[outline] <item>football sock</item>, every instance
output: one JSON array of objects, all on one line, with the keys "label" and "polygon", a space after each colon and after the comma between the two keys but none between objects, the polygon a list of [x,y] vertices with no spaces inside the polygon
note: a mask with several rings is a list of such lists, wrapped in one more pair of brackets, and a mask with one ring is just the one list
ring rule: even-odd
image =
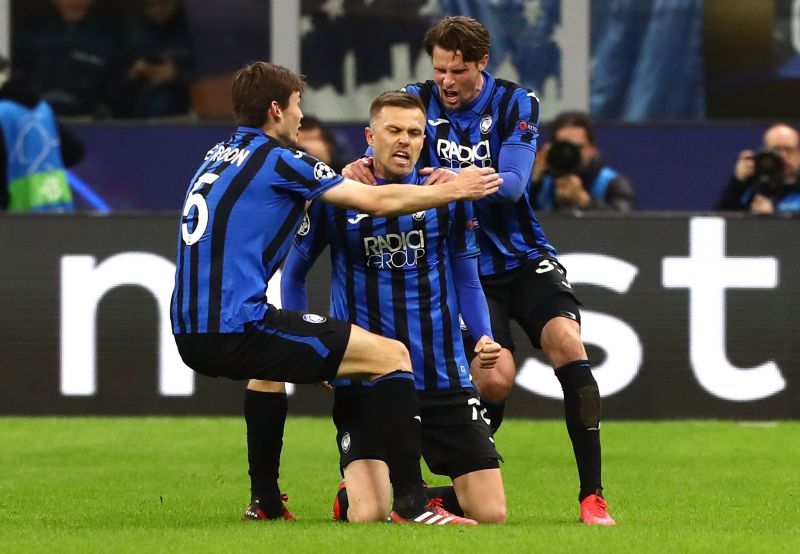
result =
[{"label": "football sock", "polygon": [[561,385],[564,395],[565,419],[569,436],[571,440],[579,474],[580,484],[579,501],[593,493],[602,496],[601,471],[600,418],[600,397],[597,384],[591,372],[589,360],[577,360],[556,368],[555,373]]},{"label": "football sock", "polygon": [[441,499],[443,508],[449,512],[460,517],[464,517],[464,513],[459,503],[454,487],[451,484],[450,486],[430,487],[426,488],[425,492],[429,500],[435,498]]},{"label": "football sock", "polygon": [[492,434],[495,434],[501,425],[504,417],[505,407],[505,401],[491,401],[481,397],[481,404],[486,410],[489,421]]},{"label": "football sock", "polygon": [[411,373],[397,371],[374,381],[373,396],[381,436],[386,438],[385,449],[394,496],[394,511],[404,518],[414,517],[423,511],[427,501],[422,485],[422,478],[420,466],[421,446],[419,411],[419,403],[413,381],[405,377]]},{"label": "football sock", "polygon": [[251,501],[259,499],[262,511],[270,518],[281,517],[282,507],[278,483],[280,459],[284,427],[288,409],[288,399],[285,393],[262,392],[246,389],[244,401],[244,413],[247,430],[247,437],[249,472],[251,483]]}]

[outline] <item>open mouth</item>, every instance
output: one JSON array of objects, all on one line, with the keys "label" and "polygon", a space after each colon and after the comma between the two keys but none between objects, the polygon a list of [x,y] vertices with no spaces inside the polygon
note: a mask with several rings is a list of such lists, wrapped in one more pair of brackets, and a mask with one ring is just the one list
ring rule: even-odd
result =
[{"label": "open mouth", "polygon": [[458,99],[458,95],[456,91],[452,91],[444,90],[443,89],[442,94],[444,98],[447,102],[452,103],[456,102]]},{"label": "open mouth", "polygon": [[392,154],[392,158],[396,161],[397,161],[401,163],[406,163],[410,161],[410,155],[408,152],[402,151],[397,151]]}]

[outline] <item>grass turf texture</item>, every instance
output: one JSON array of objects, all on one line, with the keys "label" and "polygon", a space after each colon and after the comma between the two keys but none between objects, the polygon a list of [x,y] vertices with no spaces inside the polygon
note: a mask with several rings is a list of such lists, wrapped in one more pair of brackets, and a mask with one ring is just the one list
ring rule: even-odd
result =
[{"label": "grass turf texture", "polygon": [[[0,552],[333,552],[702,552],[800,552],[799,497],[800,423],[746,424],[723,422],[607,422],[603,428],[604,478],[612,513],[619,523],[614,529],[578,525],[577,477],[568,440],[561,422],[507,420],[497,439],[506,461],[503,468],[509,507],[509,524],[472,528],[342,524],[330,521],[330,506],[338,484],[333,427],[328,419],[292,418],[287,422],[281,483],[300,522],[241,523],[239,519],[249,499],[243,420],[234,418],[0,418]],[[432,484],[446,484],[445,478],[433,477]]]}]

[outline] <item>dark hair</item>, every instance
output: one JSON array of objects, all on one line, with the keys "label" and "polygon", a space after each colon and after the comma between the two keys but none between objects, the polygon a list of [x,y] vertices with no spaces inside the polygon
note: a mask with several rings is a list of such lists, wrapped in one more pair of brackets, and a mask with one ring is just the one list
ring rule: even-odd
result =
[{"label": "dark hair", "polygon": [[383,108],[389,106],[410,109],[419,109],[424,115],[426,111],[425,107],[419,97],[404,91],[386,91],[374,99],[370,108],[370,123],[375,119]]},{"label": "dark hair", "polygon": [[253,127],[261,127],[267,122],[267,113],[270,105],[275,100],[282,109],[287,108],[290,96],[295,92],[303,92],[305,85],[304,77],[284,67],[267,62],[256,61],[249,63],[235,74],[232,87],[232,100],[235,119],[237,124]]},{"label": "dark hair", "polygon": [[554,137],[557,131],[565,127],[579,127],[584,129],[590,144],[595,144],[595,139],[594,126],[588,113],[580,111],[568,111],[558,114],[551,124],[552,136]]},{"label": "dark hair", "polygon": [[454,16],[444,18],[427,30],[424,39],[424,44],[428,54],[431,56],[435,45],[445,50],[453,52],[460,51],[464,62],[473,62],[478,61],[490,51],[491,43],[490,35],[484,26],[475,19],[464,16]]}]

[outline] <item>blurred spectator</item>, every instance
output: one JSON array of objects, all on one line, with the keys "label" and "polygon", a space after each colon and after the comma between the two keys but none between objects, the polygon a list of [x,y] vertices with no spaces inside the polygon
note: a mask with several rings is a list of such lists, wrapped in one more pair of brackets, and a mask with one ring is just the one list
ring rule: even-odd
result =
[{"label": "blurred spectator", "polygon": [[54,12],[30,23],[14,33],[14,72],[22,74],[52,107],[58,115],[79,116],[106,116],[109,112],[107,105],[107,87],[115,67],[118,50],[118,44],[112,27],[92,12],[93,0],[52,0]]},{"label": "blurred spectator", "polygon": [[194,76],[195,66],[192,49],[192,42],[182,0],[142,0],[142,16],[130,27],[123,58],[124,72],[112,92],[115,115],[123,117],[158,117],[187,114],[190,110],[189,85]]},{"label": "blurred spectator", "polygon": [[734,173],[715,206],[716,210],[745,211],[758,214],[767,214],[785,212],[800,212],[800,136],[795,129],[784,123],[776,123],[764,132],[762,149],[755,152],[751,150],[743,150],[739,155],[734,169]]},{"label": "blurred spectator", "polygon": [[297,144],[297,148],[306,152],[324,162],[336,171],[340,172],[344,165],[342,161],[336,141],[331,129],[315,116],[304,116],[302,120],[298,135]]},{"label": "blurred spectator", "polygon": [[595,142],[594,127],[588,114],[581,112],[563,112],[556,117],[552,124],[553,141],[543,146],[537,156],[533,171],[534,191],[534,209],[542,211],[556,210],[565,211],[598,210],[628,212],[635,208],[635,193],[632,185],[628,179],[606,165]]},{"label": "blurred spectator", "polygon": [[0,57],[0,209],[11,211],[71,211],[73,207],[72,196],[64,168],[80,161],[84,154],[83,144],[74,134],[57,123],[51,107],[18,77],[7,79],[9,71],[8,61]]}]

